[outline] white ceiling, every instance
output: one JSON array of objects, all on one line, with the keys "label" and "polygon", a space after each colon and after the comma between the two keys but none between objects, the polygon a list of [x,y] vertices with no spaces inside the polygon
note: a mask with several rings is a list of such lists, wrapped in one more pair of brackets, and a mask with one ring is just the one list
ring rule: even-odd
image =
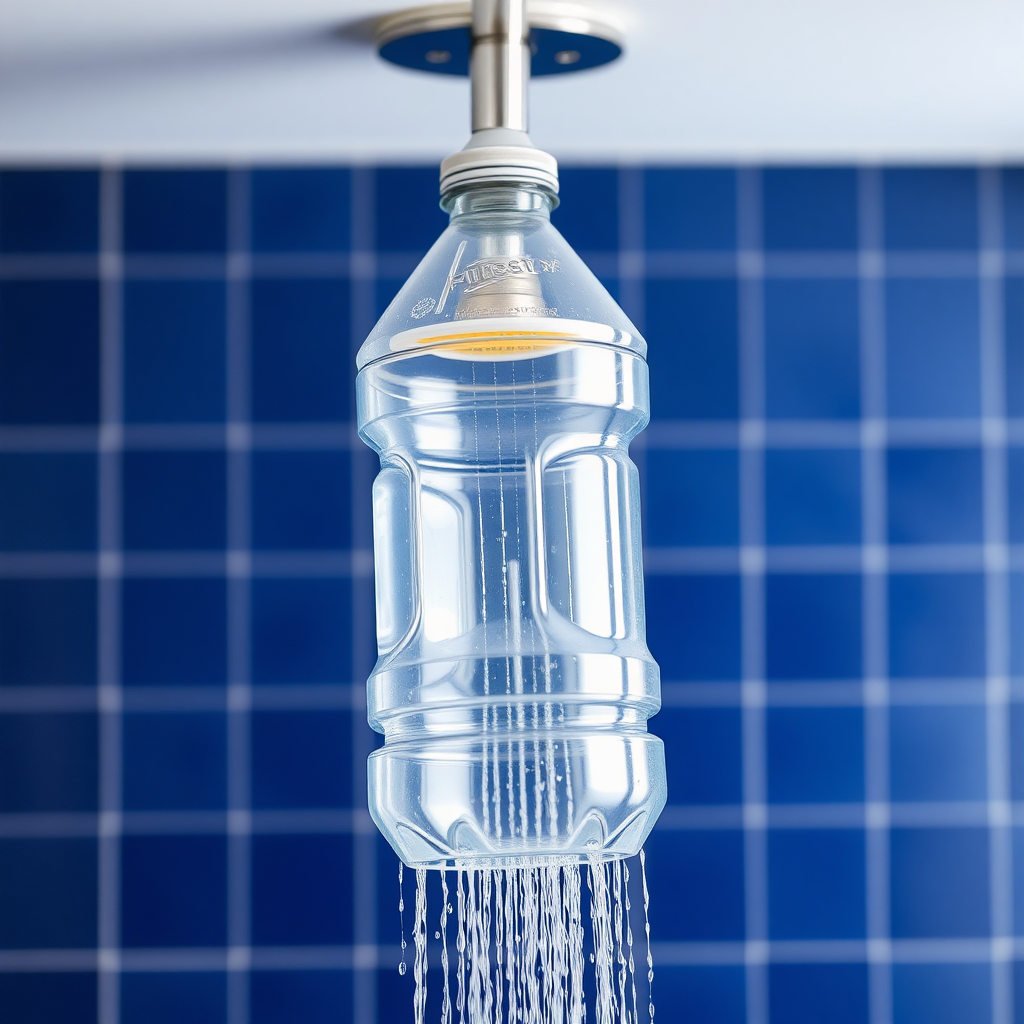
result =
[{"label": "white ceiling", "polygon": [[[567,158],[634,159],[991,160],[1024,158],[1024,0],[595,0],[626,26],[626,55],[606,68],[537,82],[532,88],[532,133],[536,142]],[[400,70],[379,60],[369,40],[368,20],[409,0],[123,0],[0,0],[0,159],[434,159],[461,146],[467,134],[468,87],[465,80]]]}]

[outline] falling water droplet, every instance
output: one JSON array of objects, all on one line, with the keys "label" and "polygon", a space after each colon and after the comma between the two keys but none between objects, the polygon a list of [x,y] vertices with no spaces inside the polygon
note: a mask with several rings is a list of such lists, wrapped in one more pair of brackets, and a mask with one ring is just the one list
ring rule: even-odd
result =
[{"label": "falling water droplet", "polygon": [[399,962],[398,967],[398,971],[400,975],[404,976],[407,972],[407,964],[404,960]]}]

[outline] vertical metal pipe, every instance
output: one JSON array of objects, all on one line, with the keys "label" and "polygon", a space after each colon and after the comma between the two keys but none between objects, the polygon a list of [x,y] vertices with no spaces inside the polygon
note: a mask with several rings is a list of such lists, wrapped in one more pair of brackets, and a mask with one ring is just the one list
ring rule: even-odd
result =
[{"label": "vertical metal pipe", "polygon": [[485,129],[506,128],[525,132],[527,128],[527,92],[530,72],[529,29],[525,11],[525,0],[472,0],[472,43],[471,58],[472,128],[474,132]]}]

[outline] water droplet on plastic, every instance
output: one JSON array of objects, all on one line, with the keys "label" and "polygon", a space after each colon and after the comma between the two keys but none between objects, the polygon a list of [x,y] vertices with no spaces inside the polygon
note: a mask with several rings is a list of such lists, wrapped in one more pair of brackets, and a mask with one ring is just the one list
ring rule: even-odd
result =
[{"label": "water droplet on plastic", "polygon": [[407,965],[404,960],[399,963],[398,967],[398,971],[400,975],[404,976],[407,972]]}]

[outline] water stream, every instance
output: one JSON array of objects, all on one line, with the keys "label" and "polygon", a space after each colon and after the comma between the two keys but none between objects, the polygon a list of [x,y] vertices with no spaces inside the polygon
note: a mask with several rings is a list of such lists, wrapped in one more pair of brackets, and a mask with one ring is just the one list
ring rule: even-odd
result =
[{"label": "water stream", "polygon": [[[582,866],[576,859],[548,860],[536,866],[483,868],[465,865],[441,873],[442,906],[433,938],[440,944],[442,998],[440,1024],[610,1024],[639,1024],[629,865],[623,860],[603,861],[595,857]],[[425,870],[419,869],[417,875],[414,927],[415,1024],[426,1024],[428,906]],[[645,864],[641,854],[648,993],[653,977]],[[453,928],[455,957],[449,956],[449,928]],[[648,1013],[653,1022],[654,1004],[649,999]]]}]

